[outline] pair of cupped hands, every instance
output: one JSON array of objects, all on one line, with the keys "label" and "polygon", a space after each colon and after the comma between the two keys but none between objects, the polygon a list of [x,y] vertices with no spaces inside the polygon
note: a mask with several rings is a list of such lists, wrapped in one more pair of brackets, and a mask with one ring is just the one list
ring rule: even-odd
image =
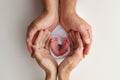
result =
[{"label": "pair of cupped hands", "polygon": [[[92,41],[92,34],[90,25],[75,13],[59,16],[52,13],[51,13],[44,11],[41,16],[35,19],[29,26],[27,33],[27,37],[26,42],[27,40],[27,46],[32,56],[36,59],[38,63],[46,72],[50,73],[54,71],[56,73],[62,73],[71,71],[83,58],[88,52],[90,48]],[[62,26],[68,33],[70,44],[70,48],[71,50],[69,54],[58,67],[58,65],[54,58],[51,55],[49,49],[49,45],[51,38],[50,39],[50,34],[60,22]],[[36,36],[37,34],[37,38]]]},{"label": "pair of cupped hands", "polygon": [[49,50],[49,46],[51,41],[50,32],[47,30],[42,30],[38,33],[38,37],[37,37],[33,46],[34,54],[33,54],[35,58],[38,63],[45,71],[45,72],[50,74],[52,73],[56,75],[58,73],[60,74],[66,72],[64,73],[71,71],[83,58],[84,57],[83,52],[83,42],[79,33],[79,32],[74,31],[70,31],[68,34],[70,43],[70,47],[71,49],[69,54],[63,61],[58,67],[58,65],[56,61],[51,55]]}]

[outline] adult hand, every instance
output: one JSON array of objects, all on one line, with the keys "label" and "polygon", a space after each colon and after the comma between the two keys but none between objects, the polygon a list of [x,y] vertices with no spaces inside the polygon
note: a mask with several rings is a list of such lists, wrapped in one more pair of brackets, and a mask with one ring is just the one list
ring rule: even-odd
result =
[{"label": "adult hand", "polygon": [[60,14],[59,12],[60,16],[60,22],[65,30],[68,32],[71,30],[76,31],[78,31],[80,34],[84,43],[84,55],[86,55],[89,51],[92,41],[92,34],[91,27],[87,22],[77,15],[75,7],[76,7],[77,0],[60,0]]},{"label": "adult hand", "polygon": [[49,47],[50,37],[50,32],[48,30],[42,31],[44,30],[41,30],[38,35],[37,39],[36,39],[33,47],[34,51],[34,54],[33,54],[36,60],[41,67],[45,70],[47,77],[48,78],[52,77],[51,78],[51,79],[48,80],[55,80],[56,79],[57,69],[57,64],[56,60],[52,57],[49,51]]},{"label": "adult hand", "polygon": [[85,56],[88,52],[90,48],[92,41],[92,35],[91,26],[84,20],[75,13],[73,14],[69,14],[62,16],[61,17],[60,22],[65,30],[68,32],[71,30],[76,31],[78,31],[80,34],[84,43],[84,48],[85,46],[84,50],[84,54]]},{"label": "adult hand", "polygon": [[31,54],[33,53],[32,46],[34,41],[34,37],[37,37],[34,35],[38,34],[36,33],[42,29],[49,29],[47,30],[51,31],[55,28],[58,23],[58,14],[53,12],[45,11],[44,11],[41,16],[40,16],[33,21],[29,26],[28,28],[26,42],[27,42],[27,46]]},{"label": "adult hand", "polygon": [[84,47],[83,49],[83,43],[81,38],[81,34],[80,36],[79,32],[76,32],[73,31],[69,32],[70,43],[71,45],[71,49],[70,53],[63,61],[59,66],[58,71],[58,76],[60,80],[69,80],[69,76],[71,71],[83,58],[83,51]]}]

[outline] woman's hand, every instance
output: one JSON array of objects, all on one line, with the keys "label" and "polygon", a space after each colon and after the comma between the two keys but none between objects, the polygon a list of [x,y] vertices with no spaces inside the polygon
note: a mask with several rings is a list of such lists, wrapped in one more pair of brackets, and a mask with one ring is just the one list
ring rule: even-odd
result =
[{"label": "woman's hand", "polygon": [[41,30],[38,35],[37,39],[36,39],[33,47],[34,53],[35,54],[33,54],[38,64],[44,69],[46,73],[46,77],[47,79],[45,80],[55,80],[56,78],[57,70],[57,66],[58,66],[56,61],[51,55],[49,51],[49,46],[50,36],[50,32],[47,30],[43,31],[45,30]]},{"label": "woman's hand", "polygon": [[58,70],[58,74],[59,80],[69,80],[69,76],[71,71],[83,58],[83,51],[84,47],[83,49],[83,43],[81,38],[81,34],[80,36],[79,32],[77,32],[72,31],[68,33],[70,34],[69,35],[71,46],[71,52],[70,53],[63,61],[59,66]]}]

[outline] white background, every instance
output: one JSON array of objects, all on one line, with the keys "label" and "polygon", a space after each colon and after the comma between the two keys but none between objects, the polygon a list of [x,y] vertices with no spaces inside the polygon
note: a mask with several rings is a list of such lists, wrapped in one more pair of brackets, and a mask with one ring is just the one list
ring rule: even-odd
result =
[{"label": "white background", "polygon": [[[88,56],[75,68],[71,74],[71,80],[120,80],[120,67],[119,63],[120,59],[120,30],[120,1],[118,0],[78,0],[76,9],[79,16],[80,16],[86,20],[87,22],[91,24],[93,32],[93,44],[90,52]],[[36,0],[0,0],[0,80],[44,80],[45,73],[44,72],[30,56],[26,47],[25,39],[26,35],[27,27],[33,19],[34,19],[41,14],[42,8],[41,2]]]}]

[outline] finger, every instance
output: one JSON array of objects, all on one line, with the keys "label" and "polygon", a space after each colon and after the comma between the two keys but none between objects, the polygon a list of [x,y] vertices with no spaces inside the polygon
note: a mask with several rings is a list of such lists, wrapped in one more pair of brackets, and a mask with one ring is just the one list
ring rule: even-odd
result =
[{"label": "finger", "polygon": [[80,37],[79,32],[76,31],[75,34],[75,38],[78,43],[80,39]]},{"label": "finger", "polygon": [[76,42],[77,40],[80,47],[81,48],[83,48],[83,42],[81,38],[81,36],[79,32],[76,32],[76,40],[77,38]]},{"label": "finger", "polygon": [[38,33],[37,31],[32,40],[32,43],[34,46],[35,42],[35,41],[38,36],[40,31]]},{"label": "finger", "polygon": [[80,33],[82,37],[84,43],[89,44],[90,43],[90,39],[88,31],[84,29],[85,30],[81,30]]},{"label": "finger", "polygon": [[73,30],[71,33],[73,41],[74,43],[75,41],[75,32]]},{"label": "finger", "polygon": [[84,56],[88,54],[90,50],[91,44],[85,44],[83,53],[84,55]]},{"label": "finger", "polygon": [[90,39],[90,44],[86,44],[84,50],[84,55],[87,55],[89,52],[91,47],[92,41],[92,30],[90,29],[86,30],[88,31]]},{"label": "finger", "polygon": [[44,31],[43,29],[43,37],[42,35],[43,39],[44,39],[48,33],[49,32],[45,29]]},{"label": "finger", "polygon": [[50,41],[51,41],[51,37],[49,36],[47,39],[45,47],[47,49],[49,49]]},{"label": "finger", "polygon": [[73,45],[75,41],[74,40],[74,31],[71,31],[70,35]]},{"label": "finger", "polygon": [[26,39],[27,47],[30,53],[32,54],[33,53],[32,48],[32,41],[29,40],[31,39]]},{"label": "finger", "polygon": [[87,30],[90,38],[90,43],[92,43],[92,29],[91,28]]},{"label": "finger", "polygon": [[41,41],[42,44],[43,38],[42,37],[44,33],[42,29],[38,34],[38,36],[36,40],[35,41],[35,45],[39,45]]},{"label": "finger", "polygon": [[33,45],[32,40],[35,34],[38,30],[35,26],[34,28],[28,29],[27,34],[27,40],[26,38],[27,42],[27,45],[28,49],[31,54],[33,53],[32,46]]},{"label": "finger", "polygon": [[66,41],[68,44],[69,45],[70,45],[70,41],[69,37],[66,37]]},{"label": "finger", "polygon": [[32,40],[37,31],[39,31],[37,27],[33,27],[33,28],[28,29],[27,33],[27,37],[32,43]]},{"label": "finger", "polygon": [[73,40],[71,33],[72,32],[69,32],[69,36],[71,48],[73,45],[73,41],[72,38]]},{"label": "finger", "polygon": [[45,31],[44,38],[44,43],[47,41],[50,35],[50,33],[47,29],[47,31]]}]

